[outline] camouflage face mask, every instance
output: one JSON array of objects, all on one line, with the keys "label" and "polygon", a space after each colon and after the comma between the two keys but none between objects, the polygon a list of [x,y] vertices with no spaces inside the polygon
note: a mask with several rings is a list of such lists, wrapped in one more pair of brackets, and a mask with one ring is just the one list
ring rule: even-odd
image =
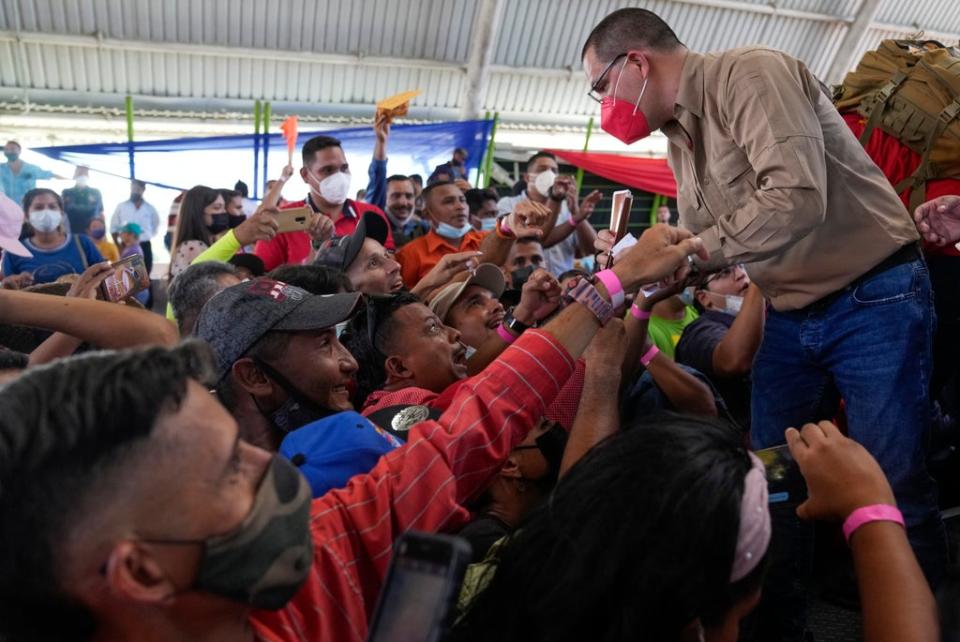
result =
[{"label": "camouflage face mask", "polygon": [[205,549],[193,590],[203,591],[246,603],[257,609],[275,610],[284,606],[296,593],[306,578],[313,560],[313,548],[309,525],[311,494],[310,487],[298,470],[283,457],[274,456],[258,489],[251,512],[239,526],[229,533],[200,540],[145,539],[150,542],[166,544],[201,544]]},{"label": "camouflage face mask", "polygon": [[283,457],[275,456],[258,490],[251,512],[238,528],[227,534],[209,538],[203,542],[205,550],[195,585],[197,589],[245,602],[256,608],[273,610],[281,608],[293,597],[306,578],[312,564],[313,548],[309,524],[311,493],[309,486],[298,470]]}]

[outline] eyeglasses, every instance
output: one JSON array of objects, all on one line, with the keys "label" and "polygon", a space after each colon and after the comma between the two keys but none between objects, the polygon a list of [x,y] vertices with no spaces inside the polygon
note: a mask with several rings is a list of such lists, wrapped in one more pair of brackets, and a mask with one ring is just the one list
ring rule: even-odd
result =
[{"label": "eyeglasses", "polygon": [[705,285],[716,280],[729,277],[733,275],[737,269],[743,267],[739,264],[735,264],[710,275],[705,279],[704,284]]},{"label": "eyeglasses", "polygon": [[592,83],[587,95],[593,100],[598,103],[602,103],[603,96],[598,93],[598,86],[604,81],[605,77],[610,71],[617,61],[628,55],[626,52],[618,55],[606,66],[596,80]]}]

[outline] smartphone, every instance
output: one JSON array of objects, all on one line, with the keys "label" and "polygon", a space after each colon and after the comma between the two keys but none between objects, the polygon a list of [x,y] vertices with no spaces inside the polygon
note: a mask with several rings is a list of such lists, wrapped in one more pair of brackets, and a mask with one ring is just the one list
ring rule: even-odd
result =
[{"label": "smartphone", "polygon": [[787,445],[774,447],[755,451],[755,453],[765,465],[770,504],[782,503],[799,504],[807,499],[807,490],[806,483]]},{"label": "smartphone", "polygon": [[467,566],[471,558],[471,547],[465,539],[450,536],[411,532],[402,535],[396,543],[393,557],[370,626],[367,642],[443,642],[447,636]]},{"label": "smartphone", "polygon": [[[632,193],[628,190],[618,190],[613,193],[612,198],[611,216],[610,220],[609,229],[614,235],[614,245],[618,244],[625,236],[628,228],[633,199]],[[613,252],[611,252],[607,260],[606,268],[609,269],[613,263]]]},{"label": "smartphone", "polygon": [[313,212],[309,206],[304,206],[300,207],[281,210],[275,215],[278,225],[278,231],[282,233],[296,231],[306,231],[310,226],[313,216]]},{"label": "smartphone", "polygon": [[134,254],[112,264],[115,270],[113,274],[105,279],[100,286],[104,300],[115,302],[126,299],[150,287],[150,276],[142,255]]}]

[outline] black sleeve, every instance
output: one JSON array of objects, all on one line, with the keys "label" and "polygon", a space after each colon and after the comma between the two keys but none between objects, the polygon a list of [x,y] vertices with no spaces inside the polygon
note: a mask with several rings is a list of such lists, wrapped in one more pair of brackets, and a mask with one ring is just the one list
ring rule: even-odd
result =
[{"label": "black sleeve", "polygon": [[724,324],[702,317],[685,328],[674,354],[677,362],[691,367],[705,374],[710,377],[714,377],[713,360],[713,355],[716,348],[729,329]]}]

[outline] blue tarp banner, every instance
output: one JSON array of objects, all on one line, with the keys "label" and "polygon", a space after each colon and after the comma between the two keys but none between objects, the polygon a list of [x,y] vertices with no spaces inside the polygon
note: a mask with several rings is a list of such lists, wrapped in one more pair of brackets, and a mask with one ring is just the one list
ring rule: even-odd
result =
[{"label": "blue tarp banner", "polygon": [[[186,190],[198,183],[217,187],[232,186],[238,179],[246,182],[254,194],[254,135],[244,135],[177,139],[134,142],[134,149],[137,179],[168,189]],[[492,127],[492,120],[473,120],[421,125],[392,125],[387,148],[389,174],[422,174],[425,180],[436,166],[450,160],[454,148],[461,147],[468,151],[468,168],[473,178],[481,161]],[[108,144],[61,146],[34,148],[35,152],[76,165],[86,165],[96,172],[121,177],[128,177],[128,143],[120,142]],[[341,142],[353,175],[352,189],[361,189],[367,185],[367,171],[376,138],[371,126],[344,129],[304,132],[298,135],[298,150],[311,137],[322,134],[338,138]],[[269,134],[268,178],[276,178],[287,161],[287,148],[281,133]],[[300,170],[299,150],[293,161],[294,169]],[[264,164],[261,134],[260,166]],[[260,175],[261,184],[267,179]]]}]

